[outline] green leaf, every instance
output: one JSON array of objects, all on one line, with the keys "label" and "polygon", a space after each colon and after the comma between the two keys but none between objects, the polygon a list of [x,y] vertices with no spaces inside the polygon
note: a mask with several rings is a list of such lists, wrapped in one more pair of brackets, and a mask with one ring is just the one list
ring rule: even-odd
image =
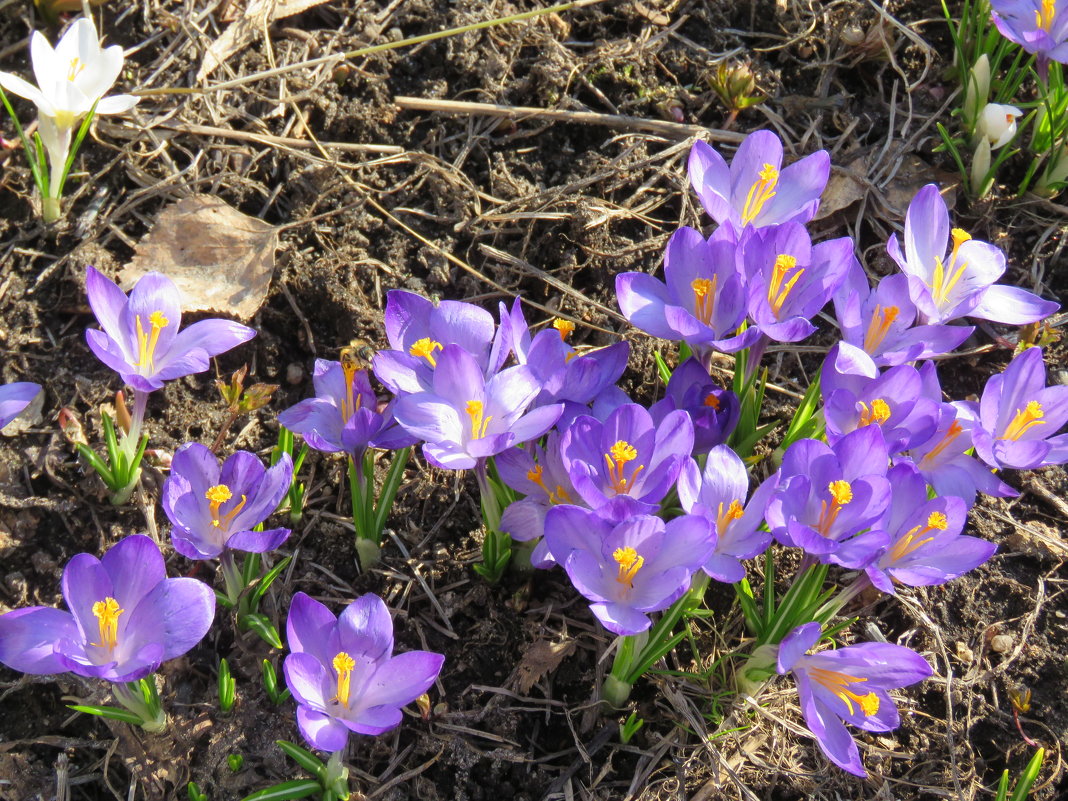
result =
[{"label": "green leaf", "polygon": [[660,351],[654,352],[654,357],[657,367],[660,379],[665,384],[667,384],[672,374],[672,371],[663,358]]},{"label": "green leaf", "polygon": [[262,639],[274,648],[282,649],[283,645],[277,630],[266,615],[256,613],[249,613],[240,619],[240,627],[244,630],[249,630],[253,631]]},{"label": "green leaf", "polygon": [[411,452],[411,447],[406,447],[395,452],[385,479],[381,488],[374,512],[374,529],[379,540],[403,478],[403,474]]},{"label": "green leaf", "polygon": [[1031,788],[1037,779],[1043,763],[1045,755],[1045,749],[1039,748],[1027,765],[1016,786],[1011,797],[1011,801],[1025,801],[1029,793]]},{"label": "green leaf", "polygon": [[270,585],[274,582],[291,561],[292,557],[287,556],[282,559],[269,571],[259,580],[252,593],[251,604],[251,608],[255,611]]},{"label": "green leaf", "polygon": [[227,713],[232,710],[235,700],[236,681],[231,674],[227,660],[224,658],[219,661],[218,686],[220,708],[223,713]]},{"label": "green leaf", "polygon": [[327,773],[326,765],[309,751],[291,742],[277,739],[276,744],[292,759],[308,772],[314,775],[321,781],[325,780]]},{"label": "green leaf", "polygon": [[68,705],[69,708],[75,711],[107,718],[117,720],[128,723],[132,725],[139,725],[144,722],[141,717],[133,712],[122,708],[106,706],[86,705]]},{"label": "green leaf", "polygon": [[295,780],[274,785],[246,796],[242,801],[284,801],[306,797],[322,790],[319,782],[312,780]]}]

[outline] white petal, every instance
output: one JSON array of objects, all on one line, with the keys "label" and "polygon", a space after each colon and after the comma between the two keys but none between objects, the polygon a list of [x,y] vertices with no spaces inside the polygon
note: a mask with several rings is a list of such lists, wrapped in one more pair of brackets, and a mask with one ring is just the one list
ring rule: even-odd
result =
[{"label": "white petal", "polygon": [[115,114],[120,114],[126,112],[139,102],[140,98],[129,95],[116,95],[102,99],[97,103],[96,110],[96,114],[106,115]]},{"label": "white petal", "polygon": [[31,60],[37,83],[43,90],[52,85],[57,79],[57,74],[55,52],[43,34],[38,31],[34,31],[30,43]]}]

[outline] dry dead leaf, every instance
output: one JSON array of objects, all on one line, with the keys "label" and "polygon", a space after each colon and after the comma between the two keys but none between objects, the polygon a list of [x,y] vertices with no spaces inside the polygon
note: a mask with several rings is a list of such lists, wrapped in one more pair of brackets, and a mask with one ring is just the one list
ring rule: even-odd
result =
[{"label": "dry dead leaf", "polygon": [[522,694],[528,693],[533,685],[542,677],[556,669],[562,660],[575,651],[575,643],[573,639],[568,639],[557,643],[542,639],[535,642],[525,651],[518,666],[513,674],[512,681],[514,687]]},{"label": "dry dead leaf", "polygon": [[204,80],[221,64],[253,42],[255,38],[264,32],[270,23],[302,12],[326,2],[326,0],[249,0],[247,7],[243,13],[238,13],[236,18],[208,49],[196,77],[197,82]]},{"label": "dry dead leaf", "polygon": [[275,227],[259,219],[245,215],[214,196],[194,195],[166,207],[147,236],[140,242],[130,263],[119,272],[119,283],[128,290],[144,273],[159,271],[174,281],[181,293],[183,310],[220,312],[243,320],[250,319],[264,301],[273,275],[278,236]]},{"label": "dry dead leaf", "polygon": [[[956,190],[960,183],[959,175],[934,168],[912,152],[903,156],[893,177],[881,191],[876,187],[871,187],[874,193],[882,197],[887,210],[903,218],[912,199],[923,186],[931,182],[939,184],[948,207],[952,209],[955,204]],[[865,179],[872,179],[871,168],[877,154],[870,149],[855,156],[841,167],[833,167],[826,187],[821,197],[820,208],[814,220],[821,220],[847,208],[863,199],[869,190],[869,185]]]}]

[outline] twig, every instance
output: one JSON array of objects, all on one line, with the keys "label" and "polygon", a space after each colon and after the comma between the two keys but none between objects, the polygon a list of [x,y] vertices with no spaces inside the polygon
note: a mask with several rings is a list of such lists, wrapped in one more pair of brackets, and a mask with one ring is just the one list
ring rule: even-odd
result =
[{"label": "twig", "polygon": [[254,142],[267,145],[308,149],[321,147],[347,152],[372,153],[390,155],[396,155],[405,152],[403,147],[393,145],[338,142],[323,142],[318,144],[309,140],[290,137],[283,137],[195,124],[161,124],[154,127],[192,135],[211,136]]},{"label": "twig", "polygon": [[405,110],[429,111],[461,115],[476,115],[498,117],[514,120],[535,119],[553,120],[588,125],[599,125],[622,130],[650,132],[680,139],[696,136],[706,137],[713,141],[728,143],[740,143],[744,138],[743,134],[703,126],[648,119],[624,115],[605,114],[592,112],[542,108],[400,96],[394,96],[394,104]]}]

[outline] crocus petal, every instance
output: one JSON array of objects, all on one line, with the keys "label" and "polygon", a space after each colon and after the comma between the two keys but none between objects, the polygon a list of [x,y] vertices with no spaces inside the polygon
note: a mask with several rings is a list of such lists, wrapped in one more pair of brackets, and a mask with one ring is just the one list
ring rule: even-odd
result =
[{"label": "crocus petal", "polygon": [[287,540],[291,533],[291,529],[281,528],[260,531],[249,530],[236,532],[227,539],[226,547],[232,550],[238,550],[251,553],[263,553],[275,550]]},{"label": "crocus petal", "polygon": [[444,659],[444,655],[422,651],[411,651],[395,656],[383,664],[361,694],[359,702],[367,707],[386,706],[399,707],[412,702],[430,688],[439,675]]},{"label": "crocus petal", "polygon": [[[349,604],[339,617],[340,649],[350,653],[360,653],[377,662],[390,657],[393,649],[393,626],[392,619],[384,601],[376,595],[368,593]],[[386,701],[375,701],[372,706]]]},{"label": "crocus petal", "polygon": [[132,108],[139,102],[140,98],[130,95],[116,95],[102,98],[96,103],[95,114],[102,115],[111,115],[124,113]]},{"label": "crocus petal", "polygon": [[928,184],[921,189],[912,200],[907,211],[905,225],[905,263],[898,262],[903,271],[920,279],[924,284],[929,286],[936,262],[945,259],[950,232],[949,216],[946,204],[936,184]]},{"label": "crocus petal", "polygon": [[287,686],[298,704],[320,710],[326,709],[331,695],[324,689],[333,685],[332,678],[324,666],[312,653],[302,652],[292,652],[284,659],[283,668]]},{"label": "crocus petal", "polygon": [[619,274],[616,279],[616,290],[617,302],[623,314],[632,325],[653,336],[669,340],[675,339],[677,334],[674,328],[669,324],[665,315],[666,309],[674,302],[666,286],[649,274],[637,272]]},{"label": "crocus petal", "polygon": [[92,266],[86,266],[86,291],[87,299],[96,318],[103,330],[112,340],[122,341],[125,337],[121,324],[121,315],[128,302],[128,298],[118,285]]},{"label": "crocus petal", "polygon": [[591,611],[608,631],[620,636],[629,636],[647,630],[651,625],[651,620],[647,615],[625,604],[608,602],[597,602],[590,605]]},{"label": "crocus petal", "polygon": [[233,321],[222,319],[208,319],[190,325],[178,333],[169,352],[176,355],[195,349],[203,351],[207,356],[212,357],[229,350],[238,345],[248,341],[256,336],[256,330]]},{"label": "crocus petal", "polygon": [[337,619],[326,606],[302,592],[296,592],[290,604],[286,626],[286,638],[291,653],[308,652],[326,663],[333,658],[334,653],[327,653],[330,649],[330,638],[337,625]]},{"label": "crocus petal", "polygon": [[697,140],[691,150],[688,163],[688,174],[691,185],[709,216],[718,223],[722,224],[729,219],[731,209],[729,196],[731,183],[730,169],[722,156],[706,142]]},{"label": "crocus petal", "polygon": [[[114,596],[121,606],[127,609],[131,609],[140,604],[142,600],[164,582],[166,571],[164,560],[158,546],[149,537],[142,535],[131,535],[123,539],[104,554],[100,561],[111,580]],[[197,581],[200,586],[206,586]]]},{"label": "crocus petal", "polygon": [[7,91],[33,102],[43,114],[54,116],[54,110],[51,104],[45,96],[39,89],[18,76],[5,72],[0,72],[0,87]]},{"label": "crocus petal", "polygon": [[31,607],[12,611],[0,616],[0,662],[19,672],[37,675],[54,674],[64,672],[66,667],[57,659],[54,649],[55,643],[62,639],[77,639],[80,633],[73,617],[69,612],[48,607]]},{"label": "crocus petal", "polygon": [[17,382],[0,386],[0,429],[5,426],[22,412],[41,391],[40,385],[30,382]]},{"label": "crocus petal", "polygon": [[200,642],[209,630],[214,619],[215,607],[215,596],[212,590],[201,581],[190,578],[174,578],[159,581],[132,613],[126,627],[126,636],[140,637],[143,630],[147,640],[161,642],[163,649],[162,661],[168,660],[184,654]]},{"label": "crocus petal", "polygon": [[819,641],[822,630],[821,625],[817,622],[812,622],[797,627],[784,637],[779,646],[777,661],[777,669],[780,674],[785,674],[792,669],[800,657],[806,653]]},{"label": "crocus petal", "polygon": [[1023,325],[1041,320],[1054,314],[1061,307],[1057,302],[1045,300],[1031,292],[1018,287],[999,285],[993,285],[984,290],[978,303],[969,313],[969,316],[1009,325]]},{"label": "crocus petal", "polygon": [[330,753],[341,751],[345,748],[348,740],[348,729],[345,725],[334,718],[302,705],[297,708],[297,719],[298,727],[306,742],[314,748]]}]

